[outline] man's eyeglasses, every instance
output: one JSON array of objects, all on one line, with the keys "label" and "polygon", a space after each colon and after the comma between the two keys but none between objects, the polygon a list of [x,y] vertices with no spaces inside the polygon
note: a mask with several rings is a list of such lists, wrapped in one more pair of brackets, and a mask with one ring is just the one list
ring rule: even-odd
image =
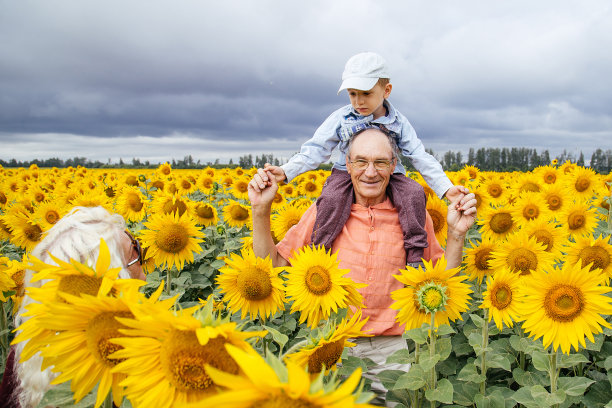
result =
[{"label": "man's eyeglasses", "polygon": [[368,168],[369,163],[373,163],[375,169],[380,171],[389,170],[389,169],[393,162],[392,160],[379,159],[372,161],[367,160],[363,159],[359,159],[350,161],[351,166],[356,170],[362,171]]},{"label": "man's eyeglasses", "polygon": [[132,248],[138,253],[138,256],[134,259],[130,261],[127,263],[127,267],[134,265],[136,262],[140,262],[141,266],[143,263],[143,255],[141,246],[139,241],[135,238],[132,235],[129,231],[125,230],[126,235],[130,238],[132,244]]}]

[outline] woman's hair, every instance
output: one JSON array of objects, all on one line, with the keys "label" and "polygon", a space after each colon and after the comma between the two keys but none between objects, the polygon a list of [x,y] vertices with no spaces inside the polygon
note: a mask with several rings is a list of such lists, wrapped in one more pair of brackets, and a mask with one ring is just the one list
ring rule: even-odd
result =
[{"label": "woman's hair", "polygon": [[[52,259],[49,254],[64,261],[74,260],[95,267],[99,254],[101,237],[105,241],[109,249],[111,258],[110,268],[121,267],[119,278],[130,278],[129,272],[124,268],[120,237],[126,227],[124,219],[119,215],[110,213],[102,207],[75,207],[52,227],[30,254],[48,264],[56,264]],[[48,369],[41,371],[42,357],[38,353],[23,363],[19,363],[20,356],[26,342],[22,342],[16,346],[15,363],[15,372],[17,376],[18,384],[16,392],[21,408],[36,407],[50,386],[50,382],[56,375]],[[33,302],[26,294],[15,317],[15,327],[28,319],[22,315],[26,310],[26,306]],[[24,287],[32,286],[39,287],[46,282],[31,282],[33,271],[27,269],[24,280]]]}]

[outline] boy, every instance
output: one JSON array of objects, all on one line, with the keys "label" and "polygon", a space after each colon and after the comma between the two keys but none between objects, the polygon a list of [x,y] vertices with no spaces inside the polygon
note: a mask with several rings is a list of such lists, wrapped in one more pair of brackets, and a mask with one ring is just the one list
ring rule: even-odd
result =
[{"label": "boy", "polygon": [[[406,118],[387,101],[392,89],[385,60],[376,53],[366,52],[351,57],[346,64],[342,77],[343,81],[338,93],[347,88],[351,104],[343,107],[332,113],[317,130],[312,138],[302,145],[301,151],[280,167],[266,165],[266,169],[279,181],[289,182],[298,175],[316,168],[323,162],[329,159],[334,148],[338,147],[342,155],[334,165],[317,202],[317,214],[312,239],[314,245],[323,245],[329,249],[350,215],[353,198],[353,189],[350,176],[347,172],[345,155],[352,135],[367,127],[376,126],[396,139],[402,154],[410,158],[415,167],[438,196],[453,199],[463,194],[459,188],[451,183],[437,160],[425,151],[413,128]],[[399,160],[389,183],[388,193],[399,214],[407,257],[405,262],[411,264],[420,262],[427,243],[427,236],[424,228],[426,199],[422,186],[405,175],[405,170]]]}]

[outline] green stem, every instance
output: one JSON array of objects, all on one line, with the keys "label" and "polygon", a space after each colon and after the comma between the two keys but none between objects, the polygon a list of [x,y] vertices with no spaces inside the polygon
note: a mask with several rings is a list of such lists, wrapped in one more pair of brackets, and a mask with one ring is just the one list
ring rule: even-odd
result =
[{"label": "green stem", "polygon": [[[420,344],[415,341],[415,364],[419,364],[420,354]],[[420,395],[421,393],[419,388],[415,392],[415,405],[413,406],[420,408],[421,406]]]},{"label": "green stem", "polygon": [[4,332],[0,340],[0,346],[2,347],[3,355],[4,356],[8,355],[9,350],[8,339],[8,323],[4,306],[4,302],[0,302],[0,331]]},{"label": "green stem", "polygon": [[[435,354],[436,343],[435,322],[435,313],[431,313],[430,330],[430,356],[432,359]],[[435,364],[431,369],[431,388],[433,391],[436,387],[437,378],[436,373]],[[435,408],[436,404],[436,401],[431,401],[430,404],[431,408]]]},{"label": "green stem", "polygon": [[[549,373],[550,381],[550,393],[553,394],[557,391],[557,382],[559,373],[557,367],[557,357],[558,351],[551,351],[549,355],[550,369]],[[554,407],[558,407],[559,405],[555,403]]]},{"label": "green stem", "polygon": [[165,289],[166,295],[170,296],[171,290],[172,272],[172,268],[167,269],[166,279],[167,277],[166,287]]},{"label": "green stem", "polygon": [[484,308],[484,321],[482,329],[482,337],[483,351],[481,357],[481,364],[480,371],[484,378],[480,385],[480,391],[483,396],[485,395],[486,387],[486,373],[487,369],[486,364],[486,349],[488,346],[489,339],[488,334],[488,309]]},{"label": "green stem", "polygon": [[113,402],[112,391],[109,390],[109,391],[102,405],[102,408],[113,408]]}]

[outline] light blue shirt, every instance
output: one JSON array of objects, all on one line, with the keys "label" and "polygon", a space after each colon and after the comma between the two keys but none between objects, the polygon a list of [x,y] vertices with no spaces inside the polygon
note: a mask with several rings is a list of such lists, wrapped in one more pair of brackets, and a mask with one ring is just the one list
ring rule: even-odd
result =
[{"label": "light blue shirt", "polygon": [[[410,159],[412,164],[422,176],[432,190],[441,198],[453,184],[445,174],[440,163],[426,151],[410,122],[385,99],[388,114],[377,119],[373,119],[373,115],[365,117],[358,114],[350,104],[338,109],[329,116],[314,133],[313,137],[303,144],[299,153],[295,154],[287,163],[281,166],[285,173],[288,182],[304,172],[315,169],[322,163],[329,160],[333,150],[337,147],[340,153],[338,160],[334,163],[333,168],[346,171],[346,156],[348,148],[348,143],[353,134],[368,124],[375,124],[382,125],[395,136],[401,154]],[[405,169],[399,161],[393,173],[405,174]]]}]

